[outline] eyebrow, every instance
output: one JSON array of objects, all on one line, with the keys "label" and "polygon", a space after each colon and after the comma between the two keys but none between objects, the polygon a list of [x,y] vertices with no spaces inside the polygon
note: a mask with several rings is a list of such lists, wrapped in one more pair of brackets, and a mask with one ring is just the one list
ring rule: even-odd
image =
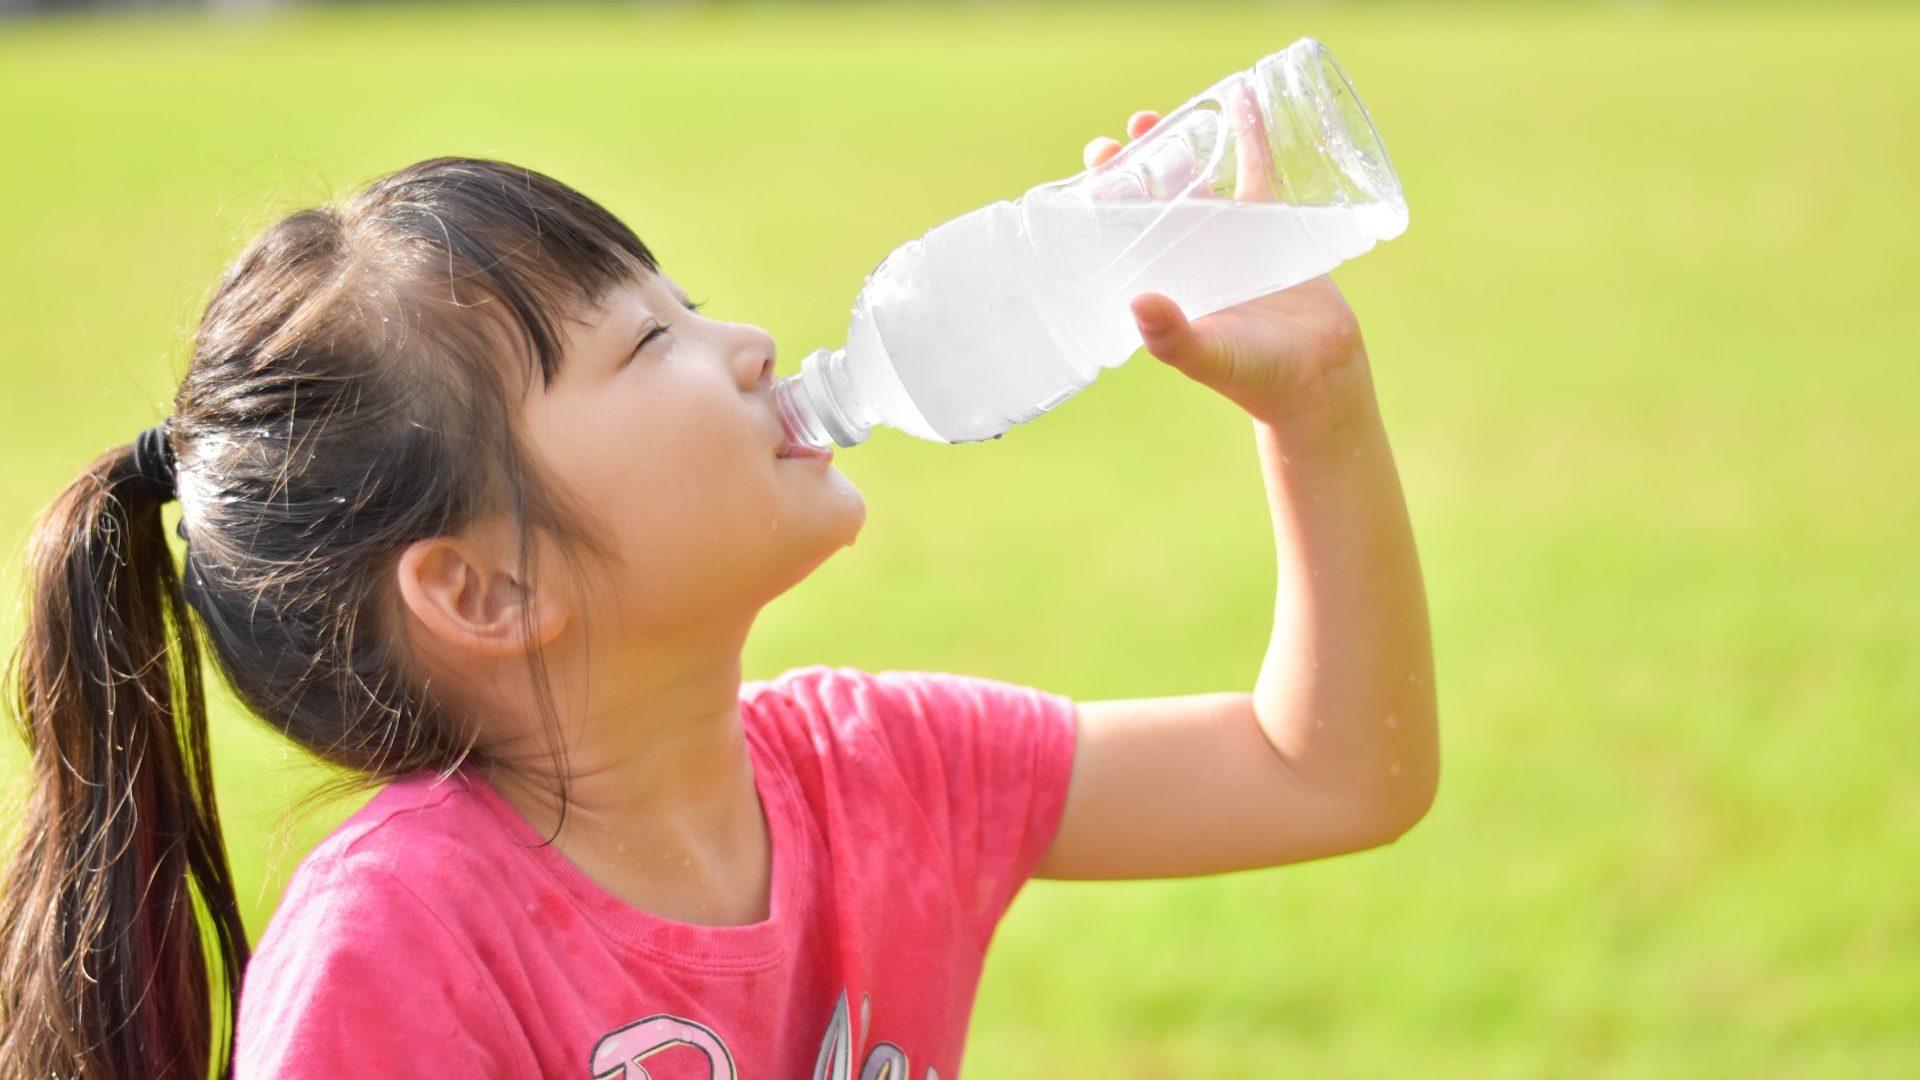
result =
[{"label": "eyebrow", "polygon": [[[690,306],[690,294],[687,290],[676,288],[669,292],[682,307]],[[643,302],[643,310],[646,314],[645,317],[661,321],[665,316]],[[644,318],[641,325],[645,325]]]},{"label": "eyebrow", "polygon": [[[643,302],[642,307],[644,314],[628,336],[632,337],[636,336],[646,327],[649,322],[662,322],[661,316]],[[669,291],[683,307],[690,305],[690,295],[688,291],[677,286]]]}]

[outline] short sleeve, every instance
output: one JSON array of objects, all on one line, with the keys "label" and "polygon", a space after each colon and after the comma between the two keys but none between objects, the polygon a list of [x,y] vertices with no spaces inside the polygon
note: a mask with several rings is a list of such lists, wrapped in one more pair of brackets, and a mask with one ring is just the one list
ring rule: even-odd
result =
[{"label": "short sleeve", "polygon": [[494,988],[471,955],[433,911],[389,871],[361,860],[303,866],[243,977],[233,1072],[238,1079],[364,1076],[399,1077],[422,1076],[502,1077],[530,1075],[531,1054]]},{"label": "short sleeve", "polygon": [[872,676],[873,703],[880,731],[946,849],[958,891],[981,942],[986,942],[1020,888],[1032,875],[1053,841],[1064,809],[1075,744],[1076,709],[1068,697],[990,679],[942,673],[887,671]]}]

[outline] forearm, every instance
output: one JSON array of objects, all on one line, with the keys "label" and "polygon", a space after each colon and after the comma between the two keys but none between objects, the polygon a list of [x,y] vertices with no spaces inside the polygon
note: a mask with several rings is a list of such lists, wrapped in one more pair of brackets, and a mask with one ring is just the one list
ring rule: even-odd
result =
[{"label": "forearm", "polygon": [[1275,750],[1304,781],[1357,799],[1397,833],[1425,813],[1437,780],[1436,702],[1427,607],[1412,530],[1388,440],[1362,359],[1351,404],[1325,407],[1272,422],[1254,421],[1275,540],[1278,568],[1273,630],[1253,697],[1258,721]]}]

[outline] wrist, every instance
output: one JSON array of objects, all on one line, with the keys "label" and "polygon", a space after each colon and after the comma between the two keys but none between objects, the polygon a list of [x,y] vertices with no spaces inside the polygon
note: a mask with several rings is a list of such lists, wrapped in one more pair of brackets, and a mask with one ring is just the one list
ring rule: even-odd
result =
[{"label": "wrist", "polygon": [[1250,409],[1258,434],[1282,447],[1288,460],[1298,455],[1335,455],[1348,458],[1364,442],[1371,439],[1382,423],[1367,358],[1362,350],[1347,361],[1320,373],[1310,385],[1302,386],[1283,401],[1266,408]]}]

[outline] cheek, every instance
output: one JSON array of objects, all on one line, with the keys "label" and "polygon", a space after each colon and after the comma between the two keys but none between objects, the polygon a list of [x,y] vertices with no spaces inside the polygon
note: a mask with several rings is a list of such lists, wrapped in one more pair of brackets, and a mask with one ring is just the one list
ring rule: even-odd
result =
[{"label": "cheek", "polygon": [[611,386],[570,416],[555,416],[548,426],[554,467],[616,558],[613,586],[622,596],[601,598],[621,608],[643,595],[650,609],[708,600],[730,590],[755,590],[756,566],[771,571],[787,562],[795,545],[819,547],[823,532],[846,533],[849,508],[865,515],[857,493],[842,477],[805,476],[775,459],[773,423],[763,423],[730,383],[673,376],[671,369],[652,379]]},{"label": "cheek", "polygon": [[743,438],[728,436],[731,429],[721,424],[675,426],[655,431],[638,446],[630,469],[602,490],[600,506],[617,536],[617,544],[635,566],[692,578],[735,567],[764,549],[764,536],[778,515],[766,462],[755,460]]}]

